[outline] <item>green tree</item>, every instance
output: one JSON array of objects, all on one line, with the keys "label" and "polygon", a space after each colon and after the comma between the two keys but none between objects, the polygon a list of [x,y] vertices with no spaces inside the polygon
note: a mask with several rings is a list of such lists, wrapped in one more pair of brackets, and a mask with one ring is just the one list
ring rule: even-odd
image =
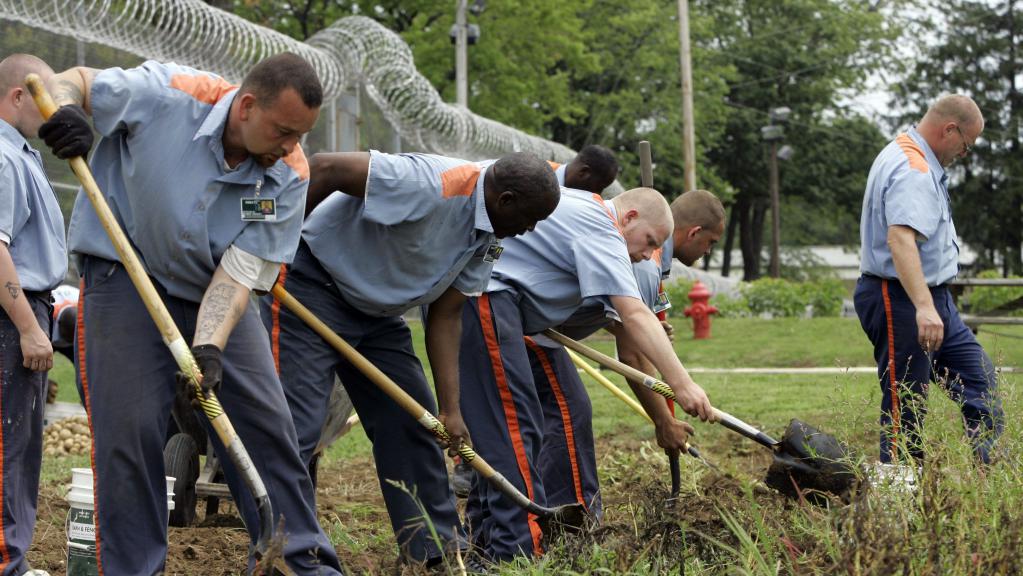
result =
[{"label": "green tree", "polygon": [[896,100],[908,111],[901,119],[902,125],[921,118],[932,99],[943,93],[964,93],[975,99],[985,118],[985,130],[973,153],[950,168],[952,180],[950,195],[958,234],[978,252],[978,265],[983,268],[1000,263],[1003,275],[1023,273],[1020,250],[1023,234],[1023,161],[1020,154],[1020,124],[1023,120],[1023,100],[1020,93],[1021,56],[1019,43],[1023,32],[1023,15],[1016,1],[999,2],[956,0],[949,2],[943,18],[932,24],[934,30],[940,30],[939,42],[927,50],[905,82],[898,87]]},{"label": "green tree", "polygon": [[[619,180],[627,188],[640,185],[639,166],[636,150],[639,140],[650,140],[655,164],[654,185],[670,198],[683,192],[681,101],[677,4],[672,1],[653,2],[638,0],[596,0],[581,17],[590,37],[588,45],[600,66],[590,71],[574,70],[571,98],[582,106],[584,114],[569,120],[557,118],[550,123],[552,138],[576,149],[591,143],[606,145],[617,152],[622,169]],[[727,80],[735,75],[732,66],[714,57],[714,48],[701,40],[710,38],[715,22],[708,15],[692,10],[690,24],[693,48],[693,70],[698,184],[728,198],[729,188],[703,156],[704,151],[719,140],[729,111],[723,104]]]},{"label": "green tree", "polygon": [[[706,155],[736,191],[725,242],[725,257],[738,236],[743,255],[744,279],[751,280],[760,276],[765,223],[770,210],[767,176],[767,146],[761,141],[760,128],[768,122],[768,110],[785,105],[793,110],[788,142],[798,154],[809,156],[810,148],[819,146],[821,138],[841,133],[841,128],[831,125],[844,115],[836,103],[841,95],[860,87],[872,71],[886,64],[892,49],[889,43],[898,33],[898,28],[873,4],[856,0],[701,0],[694,3],[694,9],[714,17],[716,35],[713,41],[717,57],[735,67],[739,75],[728,86],[727,104],[736,110],[728,119],[724,137]],[[791,189],[787,183],[812,164],[799,160],[784,168],[785,194],[800,194],[807,190]],[[835,189],[835,181],[822,181],[808,192],[814,194]],[[839,176],[838,170],[820,176]]]}]

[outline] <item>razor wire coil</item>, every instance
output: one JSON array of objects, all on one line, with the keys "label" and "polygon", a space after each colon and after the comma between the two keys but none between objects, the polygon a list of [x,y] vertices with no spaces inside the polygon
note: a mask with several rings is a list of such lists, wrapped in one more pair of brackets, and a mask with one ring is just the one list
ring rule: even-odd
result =
[{"label": "razor wire coil", "polygon": [[146,58],[176,62],[218,74],[237,84],[254,64],[271,55],[290,50],[306,59],[316,69],[328,100],[361,86],[390,123],[414,149],[469,159],[494,158],[513,151],[530,152],[544,159],[566,162],[575,155],[569,147],[525,133],[444,101],[428,81],[416,69],[410,48],[399,36],[368,17],[354,16],[343,18],[309,38],[305,43],[195,0],[0,0],[0,17],[84,41],[108,45]]}]

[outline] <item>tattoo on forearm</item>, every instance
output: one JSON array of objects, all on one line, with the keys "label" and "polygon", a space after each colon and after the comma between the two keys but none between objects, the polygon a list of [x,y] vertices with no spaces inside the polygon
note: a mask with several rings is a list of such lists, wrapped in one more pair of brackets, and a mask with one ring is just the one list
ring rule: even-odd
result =
[{"label": "tattoo on forearm", "polygon": [[12,300],[16,300],[19,296],[21,292],[21,288],[19,284],[14,282],[8,281],[5,286],[12,299]]},{"label": "tattoo on forearm", "polygon": [[84,97],[81,88],[73,82],[69,80],[59,80],[53,92],[53,98],[58,105],[75,104],[81,105],[84,104]]},{"label": "tattoo on forearm", "polygon": [[204,299],[199,312],[199,323],[194,340],[199,341],[208,339],[229,319],[233,320],[236,313],[232,306],[237,288],[227,284],[217,284],[209,289],[208,295]]}]

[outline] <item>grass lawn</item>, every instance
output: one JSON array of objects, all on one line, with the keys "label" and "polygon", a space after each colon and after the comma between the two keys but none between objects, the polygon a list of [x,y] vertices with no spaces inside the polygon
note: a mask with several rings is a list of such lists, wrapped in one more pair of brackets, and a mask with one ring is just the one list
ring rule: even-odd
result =
[{"label": "grass lawn", "polygon": [[[683,458],[683,507],[673,512],[662,508],[667,476],[666,459],[655,444],[652,426],[584,375],[592,402],[605,507],[603,531],[557,545],[539,562],[502,567],[498,573],[509,575],[544,574],[888,574],[1019,573],[1023,566],[1017,552],[1023,548],[1023,476],[1018,455],[1023,444],[1018,418],[1023,402],[1017,386],[1020,375],[1008,371],[999,377],[1007,419],[1001,445],[1010,456],[1008,461],[987,471],[973,464],[956,406],[935,387],[930,396],[925,437],[930,450],[921,488],[914,494],[866,493],[850,504],[822,508],[801,506],[763,489],[759,481],[771,459],[769,451],[721,427],[690,419],[697,432],[692,442],[724,472],[713,474],[690,458]],[[876,461],[880,391],[874,374],[845,372],[829,374],[751,374],[703,373],[695,376],[716,406],[780,438],[790,419],[799,418],[847,442],[860,462]],[[714,319],[713,339],[693,341],[687,319],[675,319],[675,349],[689,367],[860,367],[873,365],[871,348],[855,319],[827,318],[823,319]],[[351,553],[391,549],[389,528],[378,504],[370,504],[365,515],[353,502],[324,524],[338,549]],[[998,366],[1023,367],[1023,327],[998,326],[980,331],[979,339]],[[337,442],[326,454],[326,463],[371,462],[371,446],[358,429]],[[44,482],[68,477],[70,467],[88,465],[84,457],[48,459],[44,462]],[[71,365],[60,357],[50,377],[60,382],[60,399],[77,402]],[[586,342],[606,353],[613,353],[613,339],[600,333]],[[421,324],[411,323],[417,352],[425,359]],[[620,375],[604,372],[613,381],[627,389]]]}]

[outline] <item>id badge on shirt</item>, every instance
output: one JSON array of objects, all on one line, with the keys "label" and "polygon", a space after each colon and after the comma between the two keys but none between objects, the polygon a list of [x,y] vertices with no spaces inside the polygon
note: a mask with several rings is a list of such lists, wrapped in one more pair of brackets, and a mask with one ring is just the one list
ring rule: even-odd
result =
[{"label": "id badge on shirt", "polygon": [[656,314],[671,308],[671,304],[667,295],[665,291],[661,290],[658,294],[657,298],[654,304],[652,311]]},{"label": "id badge on shirt", "polygon": [[276,200],[273,198],[262,198],[257,196],[255,197],[245,197],[241,198],[241,219],[244,221],[264,221],[271,222],[276,221],[277,217]]},{"label": "id badge on shirt", "polygon": [[499,243],[492,243],[488,245],[486,252],[484,256],[484,261],[490,263],[496,262],[500,257],[504,249],[504,247]]}]

